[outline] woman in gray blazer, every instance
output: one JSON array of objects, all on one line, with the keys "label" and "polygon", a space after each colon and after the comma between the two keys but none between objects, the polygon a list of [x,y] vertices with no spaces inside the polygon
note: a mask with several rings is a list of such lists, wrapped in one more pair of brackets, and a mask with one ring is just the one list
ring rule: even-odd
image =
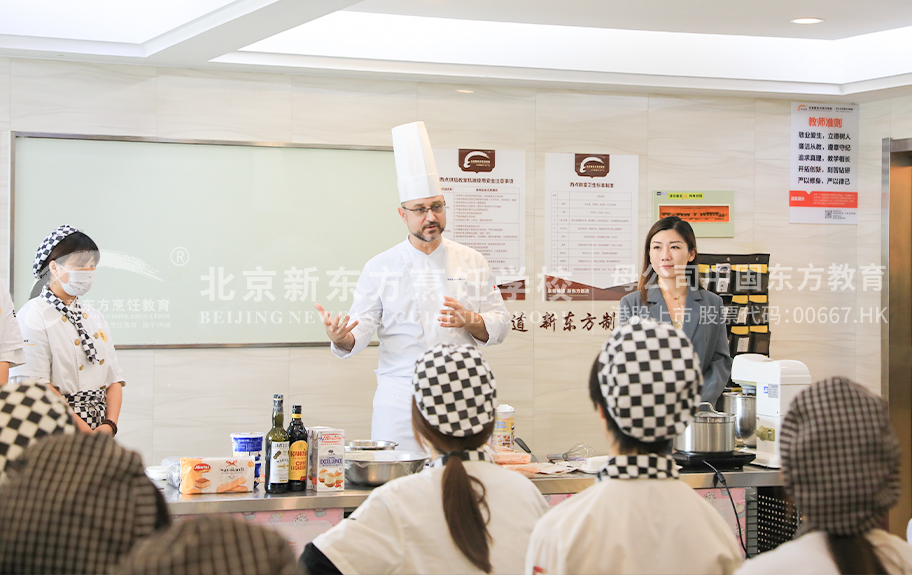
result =
[{"label": "woman in gray blazer", "polygon": [[672,324],[683,331],[691,341],[700,359],[704,380],[701,392],[702,400],[715,404],[728,382],[732,365],[725,322],[722,313],[722,301],[719,296],[701,288],[698,279],[698,255],[695,236],[690,223],[673,216],[664,218],[655,223],[647,234],[644,252],[643,270],[638,283],[638,290],[623,297],[620,303],[619,319],[622,326],[631,316],[650,317],[658,321]]}]

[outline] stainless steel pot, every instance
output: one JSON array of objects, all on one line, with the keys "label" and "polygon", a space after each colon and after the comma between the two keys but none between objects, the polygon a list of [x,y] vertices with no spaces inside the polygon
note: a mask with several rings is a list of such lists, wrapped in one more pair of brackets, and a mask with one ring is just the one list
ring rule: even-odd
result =
[{"label": "stainless steel pot", "polygon": [[726,453],[734,451],[735,446],[734,431],[734,416],[729,414],[715,411],[710,403],[704,402],[698,405],[698,411],[693,422],[688,425],[683,433],[675,438],[673,443],[675,450],[694,453]]},{"label": "stainless steel pot", "polygon": [[730,392],[723,394],[723,412],[734,415],[735,419],[734,432],[737,445],[745,445],[751,447],[756,446],[756,437],[753,435],[756,428],[756,396],[739,393]]},{"label": "stainless steel pot", "polygon": [[421,471],[424,467],[428,456],[423,453],[392,451],[348,451],[346,455],[345,464],[345,479],[352,483],[371,486],[379,486],[393,479]]}]

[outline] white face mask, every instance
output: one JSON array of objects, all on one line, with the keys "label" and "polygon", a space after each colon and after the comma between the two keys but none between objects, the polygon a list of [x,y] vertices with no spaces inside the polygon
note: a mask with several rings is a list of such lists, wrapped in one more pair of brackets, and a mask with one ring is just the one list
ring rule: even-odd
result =
[{"label": "white face mask", "polygon": [[83,295],[91,289],[94,281],[95,270],[69,270],[58,264],[56,265],[61,271],[69,274],[69,281],[65,283],[61,281],[60,285],[67,294],[74,297]]}]

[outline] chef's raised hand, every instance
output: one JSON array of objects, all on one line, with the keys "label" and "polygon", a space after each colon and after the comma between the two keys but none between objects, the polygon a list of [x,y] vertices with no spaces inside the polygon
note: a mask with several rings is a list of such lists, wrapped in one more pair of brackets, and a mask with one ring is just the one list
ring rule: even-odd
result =
[{"label": "chef's raised hand", "polygon": [[349,323],[350,316],[339,313],[334,320],[332,314],[328,312],[319,304],[315,304],[315,307],[320,314],[323,321],[326,332],[330,340],[338,347],[346,351],[350,351],[354,348],[355,340],[354,336],[351,332],[360,322],[356,321]]},{"label": "chef's raised hand", "polygon": [[437,319],[440,323],[441,327],[454,328],[464,328],[469,324],[474,323],[481,319],[480,317],[476,318],[477,314],[465,309],[459,301],[446,295],[444,298],[444,309],[439,310],[439,315]]}]

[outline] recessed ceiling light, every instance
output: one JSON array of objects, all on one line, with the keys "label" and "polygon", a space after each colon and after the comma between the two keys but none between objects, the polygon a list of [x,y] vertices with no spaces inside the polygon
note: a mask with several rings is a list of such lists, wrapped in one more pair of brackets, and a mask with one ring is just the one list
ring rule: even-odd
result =
[{"label": "recessed ceiling light", "polygon": [[475,92],[472,90],[460,89],[455,90],[459,93],[463,93],[470,94]]},{"label": "recessed ceiling light", "polygon": [[815,18],[809,17],[807,18],[798,18],[791,20],[790,19],[790,23],[797,24],[818,24],[824,22],[824,20],[820,18]]}]

